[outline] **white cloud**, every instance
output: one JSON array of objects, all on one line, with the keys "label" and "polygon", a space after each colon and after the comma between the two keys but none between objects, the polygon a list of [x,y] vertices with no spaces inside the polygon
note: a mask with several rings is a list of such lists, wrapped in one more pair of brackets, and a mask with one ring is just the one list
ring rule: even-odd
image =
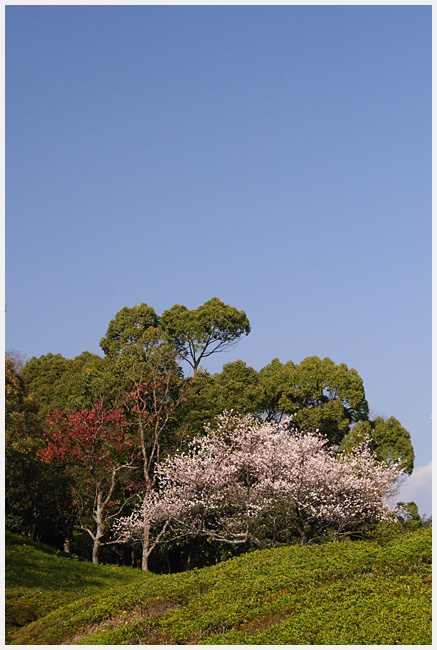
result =
[{"label": "white cloud", "polygon": [[416,467],[411,475],[404,481],[395,500],[405,502],[414,501],[418,507],[419,512],[421,515],[425,514],[429,516],[432,512],[432,461],[425,466]]}]

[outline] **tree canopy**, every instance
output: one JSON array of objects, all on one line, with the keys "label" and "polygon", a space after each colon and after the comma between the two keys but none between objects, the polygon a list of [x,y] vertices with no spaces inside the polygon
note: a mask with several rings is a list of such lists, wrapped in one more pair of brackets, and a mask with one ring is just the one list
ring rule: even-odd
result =
[{"label": "tree canopy", "polygon": [[284,415],[294,415],[297,424],[308,431],[318,429],[327,436],[332,444],[339,444],[352,423],[368,419],[368,406],[365,396],[363,381],[355,369],[350,369],[343,363],[337,365],[330,359],[313,356],[305,359],[297,365],[290,361],[282,365],[277,358],[259,372],[266,396],[266,412],[270,419],[279,419]]},{"label": "tree canopy", "polygon": [[[222,370],[211,375],[202,365],[207,358],[236,344],[251,329],[246,313],[213,298],[194,310],[178,304],[159,315],[147,303],[121,309],[113,318],[100,342],[104,357],[86,351],[71,360],[52,353],[28,360],[20,374],[13,360],[23,363],[22,355],[14,351],[6,361],[6,472],[7,526],[36,538],[53,534],[64,541],[64,547],[83,554],[92,541],[94,561],[100,553],[108,558],[108,542],[119,550],[123,538],[134,556],[141,547],[140,567],[147,570],[157,554],[181,552],[184,545],[196,545],[203,534],[202,553],[206,551],[208,538],[235,540],[244,544],[255,537],[263,543],[290,543],[293,537],[326,533],[330,525],[339,533],[355,525],[372,527],[373,521],[351,467],[357,467],[377,478],[380,466],[412,473],[414,457],[410,434],[395,417],[370,419],[363,381],[355,369],[326,357],[309,356],[300,362],[274,360],[258,371],[240,359],[224,364]],[[166,479],[159,468],[186,467],[183,474],[173,477],[179,512],[188,524],[179,529],[174,515],[163,507],[160,490]],[[208,504],[192,493],[193,509],[187,508],[182,483],[198,479]],[[109,527],[120,507],[125,521],[136,528],[135,540],[123,534],[123,523],[110,534]],[[220,434],[222,440],[210,458],[196,453]],[[264,439],[254,457],[242,451],[241,443]],[[301,493],[296,483],[300,461],[307,469],[300,476]],[[304,458],[312,443],[314,453],[311,462]],[[173,543],[170,533],[190,539]],[[137,511],[129,500],[136,494]],[[156,551],[158,541],[167,551]],[[346,513],[345,500],[353,505]],[[203,506],[205,518],[197,518]]]},{"label": "tree canopy", "polygon": [[159,328],[159,319],[154,309],[145,303],[139,305],[131,308],[125,307],[118,312],[114,318],[109,323],[106,335],[100,341],[100,346],[106,355],[112,358],[116,358],[122,355],[126,357],[141,356],[150,346],[150,330]]},{"label": "tree canopy", "polygon": [[239,311],[235,308],[225,304],[215,297],[196,309],[190,311],[183,305],[175,305],[170,309],[162,313],[161,324],[164,330],[170,335],[174,342],[180,358],[187,362],[196,373],[202,360],[217,352],[229,349],[244,334],[248,335],[250,331],[250,323],[244,311]]},{"label": "tree canopy", "polygon": [[385,420],[381,417],[377,417],[374,421],[358,422],[354,427],[344,438],[340,446],[340,450],[348,450],[358,446],[361,442],[367,438],[371,441],[372,448],[379,459],[393,463],[401,459],[403,471],[407,474],[411,474],[414,467],[414,450],[411,441],[410,433],[406,430],[396,418],[392,417]]}]

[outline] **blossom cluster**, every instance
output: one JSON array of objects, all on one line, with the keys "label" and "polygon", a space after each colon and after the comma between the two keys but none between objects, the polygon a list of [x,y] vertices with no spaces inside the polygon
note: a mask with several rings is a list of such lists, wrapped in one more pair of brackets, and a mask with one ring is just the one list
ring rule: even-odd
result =
[{"label": "blossom cluster", "polygon": [[158,489],[132,517],[118,522],[118,532],[127,540],[141,534],[141,527],[146,519],[149,524],[167,517],[174,528],[192,534],[204,534],[213,539],[235,543],[254,541],[257,522],[276,508],[286,512],[296,526],[304,543],[308,543],[307,530],[311,526],[319,531],[330,528],[339,535],[365,523],[390,519],[394,515],[390,500],[396,492],[396,482],[402,471],[400,462],[391,465],[377,460],[366,439],[359,447],[347,453],[337,454],[319,432],[302,433],[294,426],[292,417],[285,418],[279,423],[267,423],[249,415],[242,417],[226,411],[219,417],[215,427],[205,426],[205,434],[193,440],[187,452],[178,453],[157,466]]}]

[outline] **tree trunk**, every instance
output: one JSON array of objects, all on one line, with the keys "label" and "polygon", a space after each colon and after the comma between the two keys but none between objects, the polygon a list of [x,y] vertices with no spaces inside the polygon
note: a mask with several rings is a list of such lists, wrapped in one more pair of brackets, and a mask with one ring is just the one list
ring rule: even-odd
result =
[{"label": "tree trunk", "polygon": [[301,539],[301,541],[302,545],[306,546],[308,544],[308,540],[304,525],[302,521],[298,507],[296,505],[294,512],[298,529]]},{"label": "tree trunk", "polygon": [[290,536],[289,517],[289,512],[287,509],[286,518],[286,544],[289,545],[290,543]]},{"label": "tree trunk", "polygon": [[149,522],[145,522],[144,527],[143,545],[142,554],[142,571],[148,571],[148,558],[150,554],[149,548],[150,534],[150,526]]},{"label": "tree trunk", "polygon": [[102,496],[100,492],[97,495],[97,500],[95,512],[96,529],[96,533],[93,537],[93,541],[92,560],[93,564],[99,564],[99,556],[100,540],[104,533],[104,508],[102,502]]},{"label": "tree trunk", "polygon": [[101,539],[96,536],[93,540],[92,559],[92,563],[94,564],[98,564],[99,562],[99,554],[100,540]]},{"label": "tree trunk", "polygon": [[64,540],[64,552],[67,553],[71,553],[71,539],[67,537],[65,537]]}]

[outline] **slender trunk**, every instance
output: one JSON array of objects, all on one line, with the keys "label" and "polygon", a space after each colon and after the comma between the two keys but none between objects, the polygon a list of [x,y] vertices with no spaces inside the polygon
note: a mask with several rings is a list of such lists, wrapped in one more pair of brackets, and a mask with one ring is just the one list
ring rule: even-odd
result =
[{"label": "slender trunk", "polygon": [[104,507],[102,503],[102,496],[100,492],[98,492],[96,502],[95,514],[96,528],[96,533],[93,537],[92,560],[93,564],[99,564],[99,549],[101,544],[100,540],[104,533]]},{"label": "slender trunk", "polygon": [[65,537],[64,540],[64,552],[67,553],[71,553],[71,539],[67,537]]},{"label": "slender trunk", "polygon": [[298,529],[301,539],[301,541],[302,545],[306,546],[308,544],[308,540],[304,525],[302,521],[300,513],[298,507],[296,506],[294,510],[294,512]]},{"label": "slender trunk", "polygon": [[149,547],[150,537],[150,522],[144,522],[144,534],[143,538],[142,561],[142,571],[148,571],[148,560],[150,553]]},{"label": "slender trunk", "polygon": [[190,543],[184,554],[184,571],[191,570],[192,566],[191,543]]}]

